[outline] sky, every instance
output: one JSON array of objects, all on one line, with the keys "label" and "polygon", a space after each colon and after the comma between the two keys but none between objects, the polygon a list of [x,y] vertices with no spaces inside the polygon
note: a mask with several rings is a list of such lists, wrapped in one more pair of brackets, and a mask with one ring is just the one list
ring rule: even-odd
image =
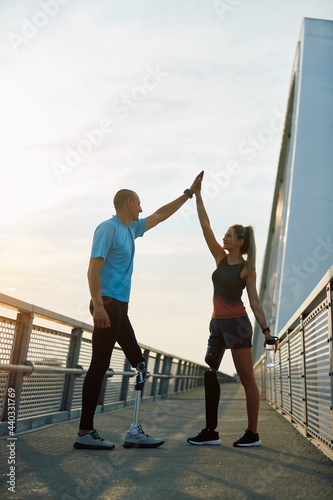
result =
[{"label": "sky", "polygon": [[[128,188],[138,192],[145,217],[182,194],[200,171],[204,170],[203,196],[216,238],[221,240],[226,229],[234,223],[253,224],[256,232],[258,289],[260,282],[294,56],[303,18],[333,19],[332,0],[227,0],[223,1],[201,0],[93,0],[2,0],[0,22],[1,189],[0,206],[0,292],[16,298],[91,324],[87,271],[93,234],[97,225],[114,214],[113,198],[118,189]],[[204,365],[212,306],[212,273],[216,265],[203,239],[192,198],[172,217],[137,239],[129,314],[139,342]],[[229,351],[221,364],[221,370],[232,375],[235,371]],[[245,293],[244,301],[253,325],[254,321]]]}]

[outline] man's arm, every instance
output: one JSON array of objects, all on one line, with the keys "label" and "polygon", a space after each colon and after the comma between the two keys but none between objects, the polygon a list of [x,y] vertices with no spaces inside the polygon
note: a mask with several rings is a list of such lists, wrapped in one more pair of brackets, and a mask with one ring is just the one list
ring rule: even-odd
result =
[{"label": "man's arm", "polygon": [[[165,220],[175,213],[189,198],[188,194],[183,194],[178,198],[171,202],[165,205],[160,208],[154,213],[146,218],[146,225],[145,232],[154,227],[161,222]],[[202,180],[203,172],[201,172],[195,179],[191,186],[189,190],[193,194],[197,186]]]},{"label": "man's arm", "polygon": [[110,320],[108,315],[104,307],[101,295],[101,290],[99,272],[103,264],[103,257],[98,257],[96,258],[91,258],[89,263],[88,274],[87,272],[90,292],[94,307],[94,311],[93,316],[95,326],[101,328],[106,328],[110,326]]}]

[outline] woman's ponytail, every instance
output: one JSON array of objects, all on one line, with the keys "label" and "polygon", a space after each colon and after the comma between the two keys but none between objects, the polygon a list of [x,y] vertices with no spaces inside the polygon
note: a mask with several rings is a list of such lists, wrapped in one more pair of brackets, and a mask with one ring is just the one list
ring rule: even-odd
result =
[{"label": "woman's ponytail", "polygon": [[247,255],[247,264],[249,271],[254,271],[256,264],[256,249],[254,233],[254,228],[251,226],[247,226],[245,227],[241,225],[237,224],[231,227],[235,232],[237,238],[241,238],[245,240],[240,248],[241,255]]}]

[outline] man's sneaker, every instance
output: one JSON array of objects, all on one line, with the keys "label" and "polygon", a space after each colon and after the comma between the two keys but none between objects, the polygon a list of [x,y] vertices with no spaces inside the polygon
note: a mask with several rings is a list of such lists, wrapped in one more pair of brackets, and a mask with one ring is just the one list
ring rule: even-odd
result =
[{"label": "man's sneaker", "polygon": [[138,425],[138,433],[134,435],[127,431],[123,445],[124,448],[154,448],[159,446],[163,444],[164,440],[160,439],[156,439],[144,433],[143,429],[142,429],[141,425]]},{"label": "man's sneaker", "polygon": [[110,450],[114,448],[114,444],[102,438],[98,435],[97,431],[93,429],[87,434],[80,437],[78,433],[74,443],[73,447],[77,449],[105,450]]},{"label": "man's sneaker", "polygon": [[213,430],[210,430],[206,428],[205,428],[201,430],[201,431],[196,437],[190,438],[187,439],[187,442],[194,445],[220,445],[221,443],[218,432]]},{"label": "man's sneaker", "polygon": [[259,435],[255,434],[251,431],[247,429],[242,437],[238,440],[233,443],[234,448],[235,447],[252,447],[259,446],[263,443],[259,440]]}]

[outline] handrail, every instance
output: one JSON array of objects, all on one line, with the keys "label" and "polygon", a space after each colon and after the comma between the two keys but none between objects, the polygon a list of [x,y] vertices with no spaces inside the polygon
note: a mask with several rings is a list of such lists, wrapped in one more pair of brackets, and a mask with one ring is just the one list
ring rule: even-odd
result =
[{"label": "handrail", "polygon": [[37,317],[55,322],[66,326],[73,327],[81,328],[85,331],[92,332],[93,327],[89,324],[83,322],[52,311],[23,301],[4,294],[0,292],[0,306],[20,312],[31,313],[35,317]]},{"label": "handrail", "polygon": [[333,331],[333,265],[292,317],[279,332],[279,346],[276,356],[275,368],[265,368],[265,354],[261,356],[254,366],[255,376],[262,396],[286,417],[314,440],[316,444],[331,455],[333,450]]},{"label": "handrail", "polygon": [[[17,430],[33,428],[46,424],[80,417],[83,379],[88,370],[92,352],[92,341],[87,334],[92,333],[93,326],[0,293],[0,306],[17,311],[16,318],[11,318],[0,315],[0,436],[8,434],[8,418],[12,413],[12,399],[10,395],[15,394],[15,414]],[[147,380],[142,393],[142,401],[149,401],[165,397],[172,393],[177,393],[194,389],[203,385],[203,374],[207,367],[194,362],[139,343],[141,349],[148,366]],[[137,375],[117,345],[112,353],[111,366],[104,376],[96,412],[115,409],[134,402],[134,384],[129,381]],[[221,383],[233,381],[233,377],[217,372],[218,379]],[[37,318],[43,318],[43,326],[33,322]],[[65,328],[58,328],[59,323]]]},{"label": "handrail", "polygon": [[[89,333],[93,333],[93,325],[81,321],[35,305],[10,296],[2,293],[0,293],[0,306],[17,312],[21,312],[32,314],[32,316],[57,323],[67,327],[81,329],[85,332]],[[179,359],[186,362],[193,363],[191,360],[173,355],[174,354],[163,351],[156,348],[153,348],[154,353]],[[144,344],[140,343],[140,347],[144,350],[151,350],[152,348]],[[14,321],[18,321],[16,318]]]},{"label": "handrail", "polygon": [[[54,367],[47,365],[36,365],[28,361],[27,360],[26,364],[19,365],[9,364],[0,364],[0,371],[15,372],[21,372],[29,376],[34,372],[41,373],[50,373],[81,375],[87,373],[88,369],[78,368]],[[178,375],[158,373],[153,373],[147,372],[147,379],[151,377],[153,378],[180,379],[201,379],[203,376],[183,375]],[[132,371],[116,371],[110,368],[106,373],[106,377],[111,377],[115,375],[120,375],[132,377],[136,375],[136,372]]]}]

